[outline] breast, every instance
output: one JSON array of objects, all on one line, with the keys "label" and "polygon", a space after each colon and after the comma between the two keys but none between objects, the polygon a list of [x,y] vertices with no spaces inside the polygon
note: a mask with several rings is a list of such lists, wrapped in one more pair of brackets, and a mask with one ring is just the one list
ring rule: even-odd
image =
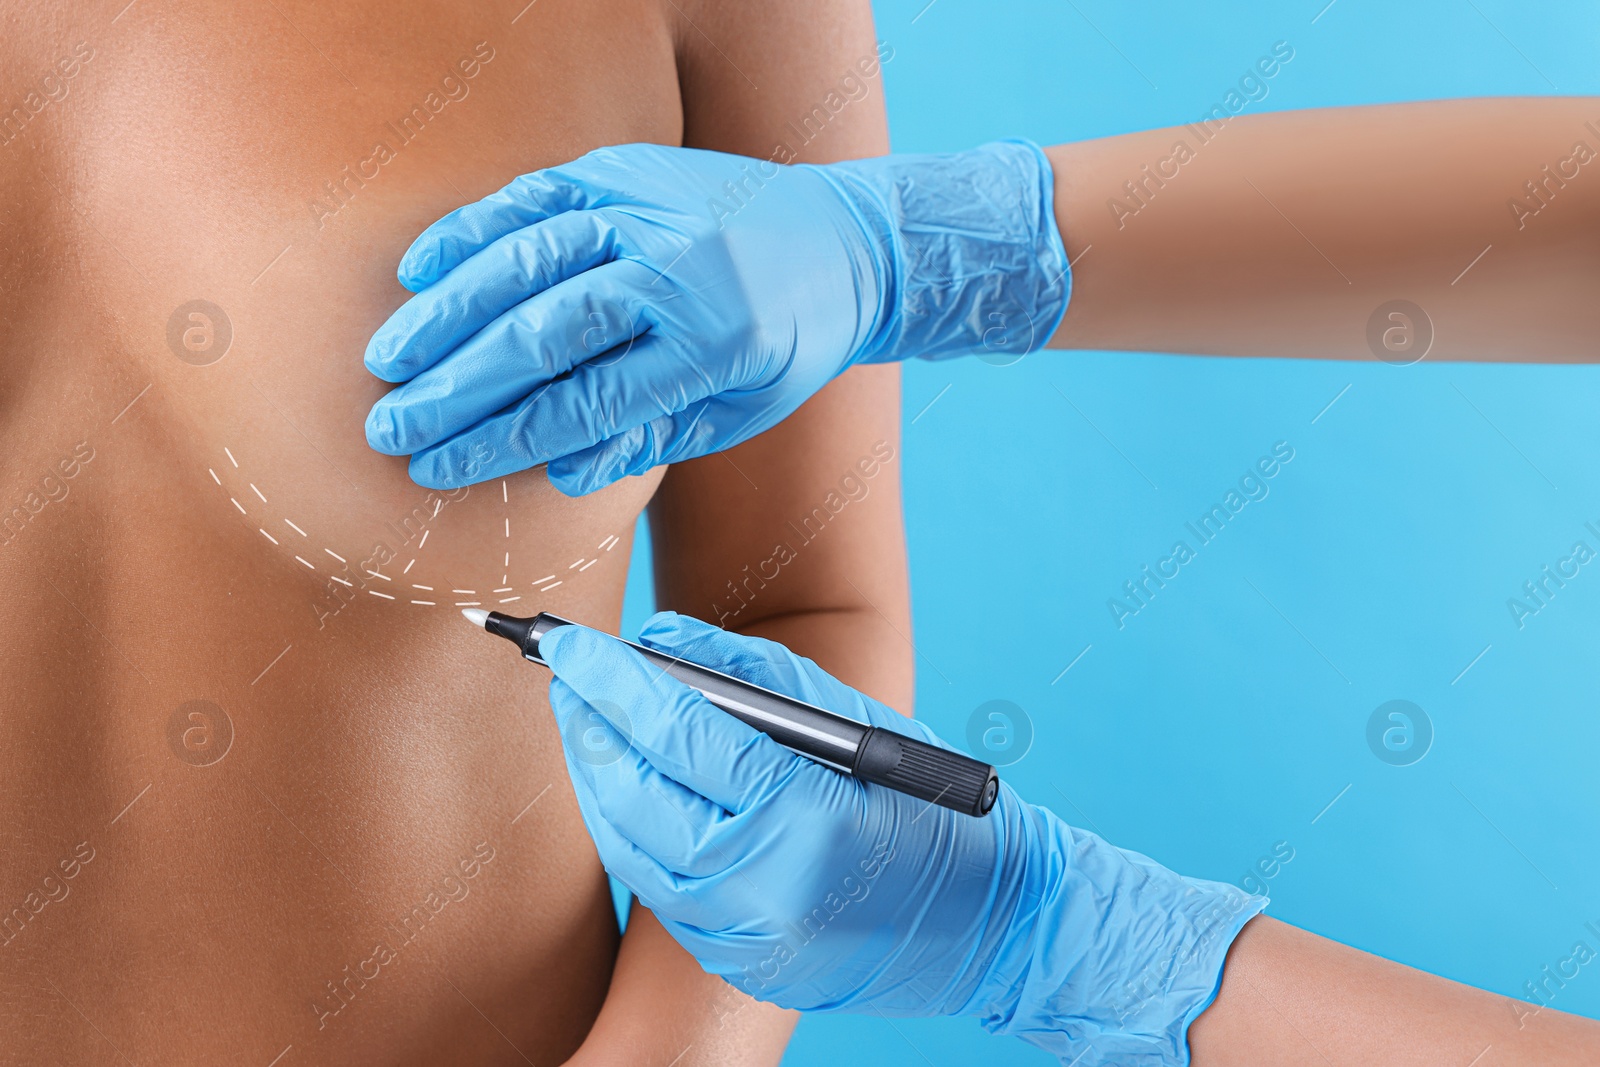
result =
[{"label": "breast", "polygon": [[400,254],[426,223],[520,174],[613,142],[679,140],[681,127],[670,38],[653,7],[554,0],[491,14],[454,3],[237,5],[162,2],[107,15],[41,14],[7,40],[5,66],[65,85],[0,151],[5,286],[0,292],[0,421],[8,462],[0,568],[14,609],[0,626],[0,671],[13,691],[0,724],[0,893],[0,1015],[21,1021],[7,1045],[64,1062],[101,1056],[107,1036],[135,1060],[271,1059],[290,1044],[310,1062],[554,1062],[577,1045],[603,998],[617,936],[604,879],[572,802],[539,675],[459,619],[459,605],[555,610],[615,628],[633,524],[658,478],[636,479],[581,502],[562,497],[536,471],[449,495],[411,484],[403,462],[366,449],[363,415],[384,389],[360,364],[366,338],[406,296],[392,275]]},{"label": "breast", "polygon": [[[110,320],[112,355],[153,382],[152,394],[194,443],[186,456],[203,478],[249,467],[248,483],[276,482],[266,518],[313,525],[341,556],[388,544],[404,518],[439,504],[407,479],[404,460],[375,455],[365,445],[361,418],[384,389],[360,364],[367,337],[405,297],[393,270],[404,248],[431,220],[527,171],[567,160],[597,145],[634,140],[678,140],[680,123],[670,42],[639,5],[557,3],[529,8],[518,21],[469,15],[449,3],[341,7],[337,13],[281,7],[246,16],[229,5],[198,5],[143,23],[129,11],[131,46],[105,46],[79,75],[82,140],[60,182],[79,219],[71,237]],[[430,537],[427,584],[497,588],[508,564],[479,548],[502,522],[511,487],[448,503],[453,517]],[[570,518],[541,477],[529,476],[512,523],[551,508]],[[608,507],[614,519],[636,510],[644,489]],[[580,551],[589,531],[562,548]]]}]

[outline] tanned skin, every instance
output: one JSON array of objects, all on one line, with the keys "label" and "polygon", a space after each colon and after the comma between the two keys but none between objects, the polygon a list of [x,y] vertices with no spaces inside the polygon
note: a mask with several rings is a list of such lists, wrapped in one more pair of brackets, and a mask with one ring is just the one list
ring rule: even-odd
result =
[{"label": "tanned skin", "polygon": [[[579,817],[546,698],[547,676],[462,622],[457,605],[555,612],[616,631],[635,519],[653,506],[661,605],[712,619],[730,606],[728,584],[793,540],[798,554],[724,622],[782,639],[860,687],[909,712],[912,661],[899,501],[898,384],[893,368],[851,372],[761,441],[573,501],[533,470],[447,497],[410,483],[405,462],[366,448],[363,418],[386,387],[361,366],[366,339],[407,296],[393,276],[401,252],[429,222],[523,174],[617,142],[689,143],[767,157],[786,140],[800,159],[820,161],[887,151],[877,47],[866,3],[778,4],[643,0],[352,3],[97,0],[17,8],[0,37],[0,577],[8,608],[0,628],[0,982],[0,1063],[671,1064],[776,1064],[794,1017],[747,1000],[704,972],[643,912],[619,935],[605,876]],[[820,537],[802,544],[786,523],[810,512],[878,447],[891,456]],[[853,72],[866,89],[806,141],[787,130]]]}]

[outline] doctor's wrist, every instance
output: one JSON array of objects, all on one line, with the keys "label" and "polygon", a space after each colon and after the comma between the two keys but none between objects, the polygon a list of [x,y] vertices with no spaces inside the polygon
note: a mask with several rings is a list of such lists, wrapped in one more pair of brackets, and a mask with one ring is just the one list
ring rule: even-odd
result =
[{"label": "doctor's wrist", "polygon": [[1015,1035],[1079,1067],[1102,1067],[1126,1063],[1188,1065],[1187,1029],[1215,999],[1229,948],[1245,924],[1265,907],[1267,901],[1230,885],[1181,876],[1136,853],[1117,848],[1092,833],[1070,827],[1046,809],[1025,804],[1026,864],[1002,954],[991,964],[984,985],[992,993],[985,1010],[974,1012],[991,1033]]},{"label": "doctor's wrist", "polygon": [[946,155],[893,155],[816,167],[852,207],[869,238],[877,280],[877,308],[862,308],[873,319],[851,363],[891,362],[911,358],[939,359],[975,353],[1014,359],[1043,347],[1063,318],[1070,294],[1071,272],[1054,213],[1054,174],[1048,158],[1034,142],[1009,139]]}]

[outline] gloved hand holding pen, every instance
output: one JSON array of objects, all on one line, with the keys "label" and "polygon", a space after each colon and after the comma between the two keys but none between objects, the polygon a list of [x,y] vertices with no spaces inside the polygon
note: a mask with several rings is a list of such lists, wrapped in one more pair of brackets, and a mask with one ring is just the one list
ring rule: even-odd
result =
[{"label": "gloved hand holding pen", "polygon": [[[757,998],[804,1010],[877,1012],[903,1016],[976,1015],[993,1032],[1015,1034],[1083,1067],[1103,1064],[1187,1062],[1187,1026],[1211,1003],[1233,937],[1266,902],[1231,886],[1185,878],[1029,805],[1005,784],[989,816],[974,818],[857,781],[804,759],[721,711],[610,637],[574,625],[550,632],[539,651],[557,675],[550,688],[583,816],[604,861],[702,965]],[[670,613],[655,616],[640,635],[643,644],[852,717],[943,745],[931,731],[851,689],[776,643],[732,635],[702,622]],[[609,735],[605,759],[590,758],[573,739],[596,729]]]},{"label": "gloved hand holding pen", "polygon": [[[1600,1047],[1600,1023],[1517,1002],[1389,962],[1257,914],[1266,902],[1232,886],[1184,877],[1067,824],[1002,783],[992,812],[975,818],[837,773],[793,753],[719,709],[612,637],[569,625],[543,637],[539,650],[555,674],[550,694],[583,818],[604,863],[705,968],[759,999],[802,1010],[910,1016],[971,1015],[993,1033],[1015,1035],[1056,1055],[1067,1067],[1324,1067],[1330,1061],[1424,1066],[1470,1060],[1491,1045],[1498,1062],[1519,1067],[1592,1064]],[[653,617],[640,635],[645,645],[871,724],[943,745],[929,729],[858,693],[779,645],[668,613]]]}]

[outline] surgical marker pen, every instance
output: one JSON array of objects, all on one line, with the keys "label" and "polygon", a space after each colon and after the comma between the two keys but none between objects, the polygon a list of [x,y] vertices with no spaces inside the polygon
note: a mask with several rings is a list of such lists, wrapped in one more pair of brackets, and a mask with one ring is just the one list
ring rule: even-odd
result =
[{"label": "surgical marker pen", "polygon": [[[999,790],[995,768],[971,758],[886,729],[874,727],[741,680],[729,675],[629,642],[624,642],[656,667],[701,693],[709,702],[799,754],[835,770],[968,815],[985,816],[993,807]],[[461,612],[469,621],[516,644],[526,660],[547,667],[539,655],[539,640],[553,629],[574,623],[545,612],[531,618],[519,618],[468,607]]]}]

